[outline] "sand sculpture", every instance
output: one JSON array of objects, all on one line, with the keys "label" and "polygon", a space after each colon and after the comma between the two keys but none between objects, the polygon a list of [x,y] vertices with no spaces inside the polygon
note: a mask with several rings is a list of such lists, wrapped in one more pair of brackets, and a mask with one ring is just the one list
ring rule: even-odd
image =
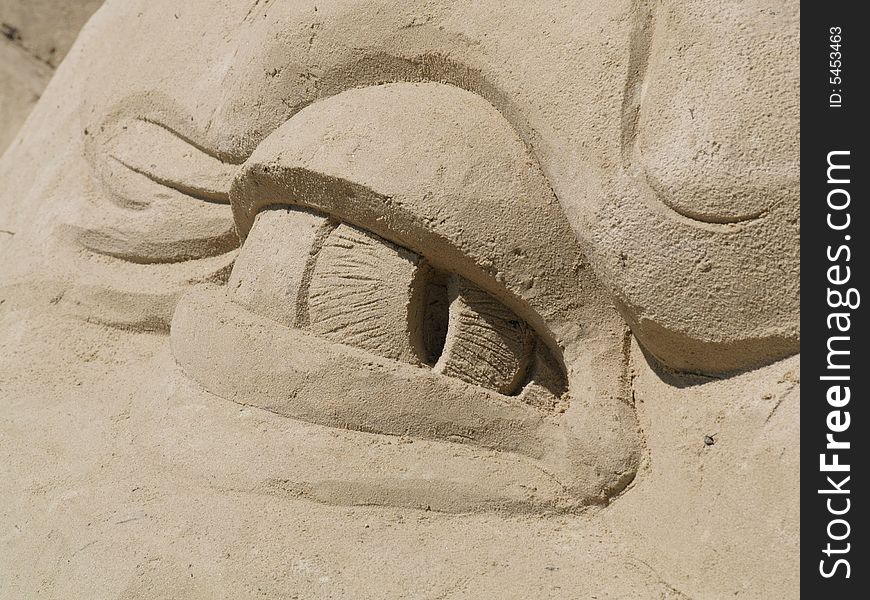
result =
[{"label": "sand sculpture", "polygon": [[[798,330],[797,3],[626,2],[524,5],[483,2],[109,2],[92,18],[0,166],[0,331],[3,420],[0,456],[14,484],[0,495],[5,558],[0,569],[13,595],[144,597],[651,597],[796,596],[797,532]],[[759,79],[743,47],[761,44],[774,66]]]}]

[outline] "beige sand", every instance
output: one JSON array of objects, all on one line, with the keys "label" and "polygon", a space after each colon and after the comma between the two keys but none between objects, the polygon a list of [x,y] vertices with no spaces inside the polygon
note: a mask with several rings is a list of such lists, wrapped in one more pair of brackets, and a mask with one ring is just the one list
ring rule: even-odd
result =
[{"label": "beige sand", "polygon": [[[0,590],[5,597],[244,598],[765,598],[797,596],[799,378],[797,4],[719,3],[696,0],[558,3],[305,1],[186,2],[110,0],[90,21],[0,166],[0,476],[12,484],[0,489]],[[761,77],[742,48],[762,46],[770,63]],[[775,110],[761,100],[781,98]]]},{"label": "beige sand", "polygon": [[66,55],[84,23],[102,3],[102,0],[0,0],[0,97],[0,155],[6,149],[41,95],[54,71]]}]

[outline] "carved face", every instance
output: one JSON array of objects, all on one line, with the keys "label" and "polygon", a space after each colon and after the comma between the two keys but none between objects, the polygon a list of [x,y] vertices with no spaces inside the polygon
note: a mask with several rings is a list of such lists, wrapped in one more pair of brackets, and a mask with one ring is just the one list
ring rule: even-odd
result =
[{"label": "carved face", "polygon": [[[702,63],[706,51],[674,51],[669,37],[684,27],[682,13],[613,4],[577,25],[546,4],[529,13],[481,11],[470,4],[434,10],[420,4],[267,2],[216,10],[206,2],[177,11],[117,6],[100,14],[53,88],[60,105],[46,102],[6,164],[23,165],[29,156],[54,154],[51,165],[29,162],[18,179],[24,196],[10,255],[21,261],[7,279],[52,283],[51,295],[70,294],[78,315],[116,327],[163,331],[171,328],[175,359],[187,375],[218,396],[304,421],[361,431],[451,441],[518,454],[550,472],[567,491],[543,495],[545,503],[585,504],[617,493],[634,476],[639,451],[625,373],[626,323],[649,351],[673,369],[727,372],[779,357],[796,347],[796,187],[790,177],[788,148],[771,148],[768,123],[753,122],[748,140],[718,114],[710,82],[692,87],[680,82],[673,60]],[[545,32],[532,48],[506,43],[530,18]],[[768,172],[756,174],[750,157],[761,143]],[[764,285],[787,291],[769,302]]]},{"label": "carved face", "polygon": [[[795,352],[798,345],[797,104],[767,111],[756,101],[784,82],[768,77],[751,89],[745,84],[751,67],[732,52],[746,42],[726,27],[699,38],[693,13],[710,5],[604,2],[582,17],[559,3],[534,3],[519,10],[488,2],[250,2],[112,2],[94,18],[0,168],[6,191],[1,224],[17,234],[5,242],[1,281],[8,305],[93,324],[76,327],[133,332],[139,344],[171,344],[171,351],[149,355],[160,373],[129,384],[137,398],[163,398],[134,404],[145,447],[162,446],[193,477],[215,476],[337,504],[369,503],[464,511],[482,507],[565,512],[606,503],[634,479],[643,449],[632,397],[628,355],[632,334],[651,360],[676,371],[715,373],[748,369]],[[185,461],[178,407],[203,404],[266,409],[272,427],[290,427],[290,439],[270,430],[259,444],[250,423],[209,415],[197,436],[207,449],[221,445],[202,432],[223,431],[240,445],[226,468]],[[767,41],[783,28],[777,21],[756,34]],[[688,31],[709,45],[683,45]]]}]

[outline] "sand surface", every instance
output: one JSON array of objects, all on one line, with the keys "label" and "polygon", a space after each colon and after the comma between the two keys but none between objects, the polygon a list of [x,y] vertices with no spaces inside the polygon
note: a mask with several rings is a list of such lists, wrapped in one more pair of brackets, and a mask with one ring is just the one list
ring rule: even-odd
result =
[{"label": "sand surface", "polygon": [[[5,485],[0,495],[3,552],[0,567],[6,597],[189,598],[287,597],[422,598],[649,598],[796,597],[798,481],[795,477],[773,479],[772,473],[798,472],[798,359],[790,359],[745,376],[681,389],[660,381],[635,349],[636,395],[649,451],[633,487],[608,508],[575,515],[447,514],[439,511],[347,505],[306,499],[289,485],[293,478],[317,477],[305,463],[342,458],[306,455],[306,448],[338,453],[341,434],[216,399],[179,378],[162,336],[122,333],[43,314],[10,313],[2,320],[2,383],[19,391],[4,401],[0,447]],[[355,443],[360,454],[375,446],[396,444],[396,439],[376,437]],[[21,348],[21,339],[39,339],[47,328],[53,340]],[[372,457],[367,469],[390,469]],[[715,445],[705,446],[704,435],[715,435]]]},{"label": "sand surface", "polygon": [[[206,1],[110,0],[97,11],[53,76],[51,72],[77,18],[54,2],[34,14],[13,3],[22,24],[20,41],[0,38],[0,72],[12,73],[13,117],[26,113],[46,78],[52,78],[0,166],[0,598],[792,598],[798,594],[799,377],[798,3],[689,0],[513,4],[504,2],[297,0]],[[68,14],[69,32],[55,32],[47,19]],[[754,68],[747,47],[768,57],[764,73]]]},{"label": "sand surface", "polygon": [[11,142],[42,93],[54,71],[66,55],[85,22],[101,4],[103,0],[0,0],[0,83],[0,151],[0,155]]}]

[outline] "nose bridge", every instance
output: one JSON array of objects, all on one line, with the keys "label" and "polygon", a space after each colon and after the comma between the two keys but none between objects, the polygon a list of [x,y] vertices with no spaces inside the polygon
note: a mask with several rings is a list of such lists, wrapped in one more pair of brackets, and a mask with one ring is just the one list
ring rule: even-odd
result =
[{"label": "nose bridge", "polygon": [[592,278],[568,223],[540,170],[513,129],[491,104],[474,94],[448,85],[431,83],[399,83],[352,90],[316,103],[297,114],[260,143],[239,171],[229,195],[240,236],[244,240],[258,211],[269,205],[296,205],[313,209],[372,232],[424,256],[434,266],[455,272],[489,291],[539,329],[552,335],[551,343],[561,347],[560,331],[569,325],[591,320],[582,312],[605,304],[599,285]]}]

